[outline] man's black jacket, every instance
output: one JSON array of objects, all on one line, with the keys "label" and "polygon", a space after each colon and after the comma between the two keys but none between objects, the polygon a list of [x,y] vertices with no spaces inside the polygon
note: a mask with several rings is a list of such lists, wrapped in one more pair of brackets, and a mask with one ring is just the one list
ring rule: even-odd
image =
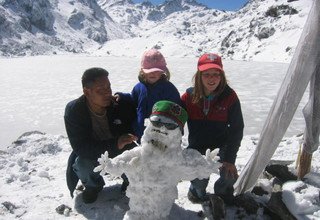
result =
[{"label": "man's black jacket", "polygon": [[120,154],[125,150],[129,149],[131,147],[127,146],[122,150],[117,149],[117,141],[119,136],[126,133],[132,133],[132,123],[136,116],[136,111],[133,104],[125,101],[121,101],[118,103],[113,103],[111,106],[107,107],[107,114],[110,130],[113,136],[111,139],[101,141],[93,139],[93,131],[91,119],[85,96],[81,96],[81,97],[68,103],[65,109],[64,121],[68,137],[73,151],[70,156],[68,161],[67,176],[67,181],[68,187],[72,195],[79,179],[73,171],[72,166],[76,157],[78,156],[96,161],[105,151],[108,151],[110,157],[112,158]]}]

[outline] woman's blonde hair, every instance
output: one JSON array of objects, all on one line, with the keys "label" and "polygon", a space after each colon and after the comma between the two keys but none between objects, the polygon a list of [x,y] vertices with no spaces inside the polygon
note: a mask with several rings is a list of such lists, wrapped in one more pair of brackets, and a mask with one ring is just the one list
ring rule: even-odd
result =
[{"label": "woman's blonde hair", "polygon": [[[160,79],[165,79],[169,81],[170,79],[171,74],[170,73],[169,69],[167,69],[166,72],[165,72],[162,74]],[[146,80],[144,76],[145,73],[144,73],[142,69],[141,69],[139,73],[138,78],[140,82],[146,82]]]},{"label": "woman's blonde hair", "polygon": [[[192,92],[192,103],[199,103],[205,96],[205,92],[204,87],[202,82],[201,77],[202,72],[198,70],[194,75],[193,78],[194,88]],[[216,95],[220,95],[223,91],[226,85],[227,85],[227,80],[224,71],[220,71],[221,75],[221,79],[219,84],[213,94]]]}]

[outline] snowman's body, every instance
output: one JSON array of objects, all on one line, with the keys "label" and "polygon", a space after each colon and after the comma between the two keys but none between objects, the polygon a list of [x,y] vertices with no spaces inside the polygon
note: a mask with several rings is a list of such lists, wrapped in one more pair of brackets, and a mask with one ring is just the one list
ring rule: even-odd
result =
[{"label": "snowman's body", "polygon": [[205,178],[209,177],[210,173],[218,172],[219,163],[208,157],[206,158],[197,151],[192,149],[183,149],[181,146],[182,135],[180,129],[168,130],[163,126],[159,128],[154,126],[150,123],[146,128],[142,138],[141,145],[131,150],[127,151],[112,159],[107,158],[107,153],[99,159],[100,165],[96,170],[102,170],[102,174],[107,173],[118,175],[125,173],[128,178],[130,183],[125,194],[130,198],[129,204],[130,210],[125,214],[125,219],[165,219],[169,214],[174,201],[178,198],[177,183],[182,180],[192,180],[196,178]]}]

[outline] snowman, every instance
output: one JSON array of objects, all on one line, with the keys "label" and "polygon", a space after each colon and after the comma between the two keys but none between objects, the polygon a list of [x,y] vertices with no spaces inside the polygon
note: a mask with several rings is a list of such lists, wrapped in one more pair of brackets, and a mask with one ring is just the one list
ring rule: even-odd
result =
[{"label": "snowman", "polygon": [[218,168],[221,164],[218,162],[217,151],[211,152],[207,150],[206,156],[201,155],[199,152],[193,149],[185,149],[181,147],[183,128],[187,118],[187,112],[177,104],[169,101],[158,101],[153,107],[151,116],[146,121],[146,128],[141,140],[141,145],[129,150],[114,158],[110,159],[107,151],[98,160],[100,165],[96,167],[94,171],[104,175],[108,173],[119,176],[124,173],[128,178],[130,183],[125,194],[130,198],[129,205],[130,209],[125,214],[124,219],[166,219],[169,215],[172,206],[174,202],[178,197],[178,193],[177,184],[182,180],[189,180],[207,178],[212,173],[218,173]]}]

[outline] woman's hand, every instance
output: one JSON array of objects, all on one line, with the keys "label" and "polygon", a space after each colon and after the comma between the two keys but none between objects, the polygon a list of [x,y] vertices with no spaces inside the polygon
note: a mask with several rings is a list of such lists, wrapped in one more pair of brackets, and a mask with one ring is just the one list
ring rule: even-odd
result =
[{"label": "woman's hand", "polygon": [[237,179],[238,177],[237,169],[236,168],[234,164],[226,162],[223,162],[222,166],[220,167],[220,171],[224,171],[225,177],[225,178],[230,179]]}]

